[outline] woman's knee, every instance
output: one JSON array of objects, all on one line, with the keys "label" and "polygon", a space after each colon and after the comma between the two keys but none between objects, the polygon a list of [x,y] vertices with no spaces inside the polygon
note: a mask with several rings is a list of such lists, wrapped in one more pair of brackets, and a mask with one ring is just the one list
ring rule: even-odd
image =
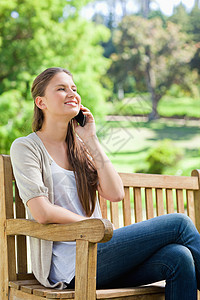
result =
[{"label": "woman's knee", "polygon": [[185,230],[185,228],[186,228],[197,231],[194,224],[191,219],[191,218],[186,215],[182,213],[174,213],[172,214],[167,215],[168,217],[168,221],[170,221],[173,226],[181,231],[181,232]]},{"label": "woman's knee", "polygon": [[186,224],[193,224],[192,220],[191,219],[191,218],[186,215],[182,213],[174,213],[166,215],[171,219],[171,221],[179,222],[183,223],[182,222]]}]

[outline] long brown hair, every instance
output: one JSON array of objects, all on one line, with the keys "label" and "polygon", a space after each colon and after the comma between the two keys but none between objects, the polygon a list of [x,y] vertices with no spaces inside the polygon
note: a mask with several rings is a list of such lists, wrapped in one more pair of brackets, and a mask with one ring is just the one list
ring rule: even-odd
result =
[{"label": "long brown hair", "polygon": [[[67,152],[68,158],[73,168],[75,176],[78,194],[81,204],[87,216],[91,216],[94,210],[96,202],[96,194],[98,177],[96,168],[90,154],[80,139],[78,139],[74,130],[72,120],[68,124],[66,139],[67,147]],[[36,77],[32,85],[31,93],[35,102],[36,97],[39,96],[41,97],[45,95],[45,91],[48,84],[51,79],[59,72],[64,72],[72,77],[72,74],[68,70],[61,68],[48,68]],[[34,108],[34,113],[33,118],[32,129],[34,132],[41,129],[44,121],[44,115],[41,109],[40,110],[35,103]]]}]

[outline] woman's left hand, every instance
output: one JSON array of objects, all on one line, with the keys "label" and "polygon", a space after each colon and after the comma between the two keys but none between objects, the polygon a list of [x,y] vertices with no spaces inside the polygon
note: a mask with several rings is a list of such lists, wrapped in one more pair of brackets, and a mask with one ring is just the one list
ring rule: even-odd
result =
[{"label": "woman's left hand", "polygon": [[86,141],[91,137],[96,135],[96,130],[95,121],[93,116],[89,109],[85,107],[81,104],[80,108],[85,116],[86,116],[86,123],[84,127],[80,126],[76,120],[74,118],[73,121],[75,131],[81,139]]}]

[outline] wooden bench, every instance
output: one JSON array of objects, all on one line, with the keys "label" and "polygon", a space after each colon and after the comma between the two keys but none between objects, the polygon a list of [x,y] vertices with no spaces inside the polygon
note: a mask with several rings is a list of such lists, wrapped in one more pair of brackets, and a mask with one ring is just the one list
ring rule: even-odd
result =
[{"label": "wooden bench", "polygon": [[[11,300],[28,299],[32,300],[59,299],[93,300],[97,299],[108,300],[106,299],[119,300],[147,299],[158,300],[164,299],[164,286],[163,282],[135,288],[125,288],[102,290],[96,290],[96,251],[98,242],[107,242],[112,236],[112,228],[111,223],[106,219],[110,219],[116,228],[168,213],[178,212],[188,214],[200,231],[200,171],[194,170],[191,177],[158,175],[119,173],[123,181],[125,192],[125,197],[123,201],[119,203],[111,203],[100,197],[100,203],[104,220],[93,219],[66,225],[54,224],[44,225],[25,219],[25,211],[16,186],[13,175],[9,156],[1,154],[0,159],[0,300]],[[39,284],[29,269],[29,260],[27,236],[31,236],[47,240],[62,241],[77,241],[76,274],[75,290],[58,290],[45,288]]]}]

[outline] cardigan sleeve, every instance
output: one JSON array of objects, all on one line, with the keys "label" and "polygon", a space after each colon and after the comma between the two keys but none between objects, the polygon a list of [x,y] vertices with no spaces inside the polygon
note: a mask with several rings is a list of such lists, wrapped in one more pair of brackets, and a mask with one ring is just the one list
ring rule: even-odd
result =
[{"label": "cardigan sleeve", "polygon": [[10,150],[11,161],[14,175],[19,192],[19,194],[24,204],[26,204],[28,200],[32,199],[32,198],[40,196],[44,196],[48,197],[48,188],[44,185],[42,173],[41,163],[41,159],[37,147],[25,137],[22,137],[15,140],[12,144]]}]

